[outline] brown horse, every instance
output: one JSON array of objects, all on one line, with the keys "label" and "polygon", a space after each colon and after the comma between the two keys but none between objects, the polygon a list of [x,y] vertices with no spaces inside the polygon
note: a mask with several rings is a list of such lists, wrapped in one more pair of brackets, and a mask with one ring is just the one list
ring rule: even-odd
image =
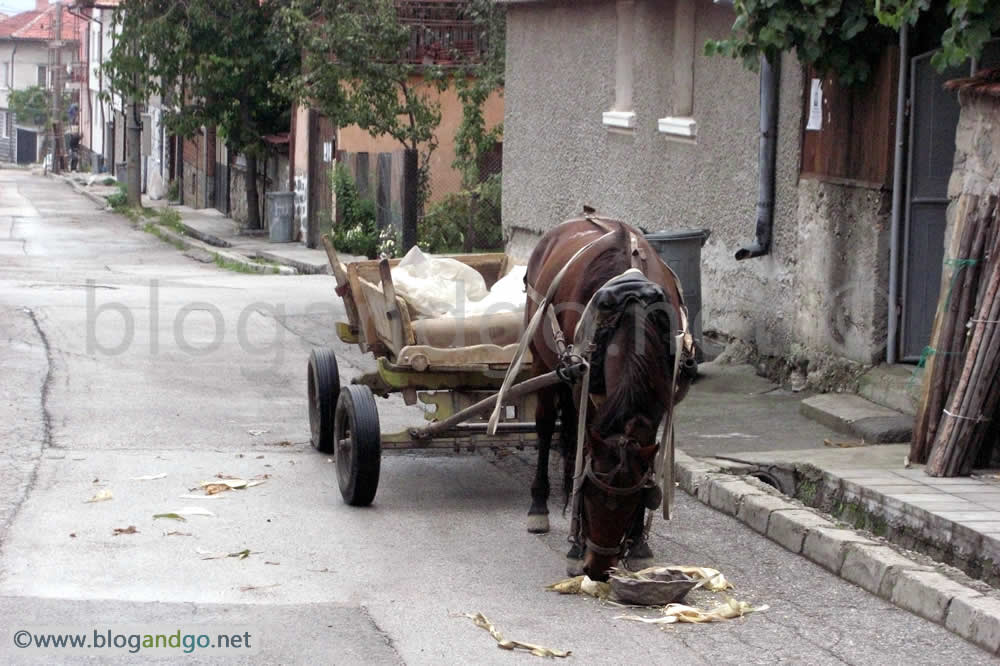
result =
[{"label": "brown horse", "polygon": [[[606,579],[608,570],[623,558],[632,566],[646,564],[652,556],[644,537],[643,521],[646,507],[655,508],[661,495],[652,483],[654,459],[658,450],[657,428],[685,393],[692,373],[680,373],[675,387],[673,337],[686,319],[679,281],[637,230],[623,222],[590,216],[563,223],[542,236],[529,261],[526,278],[529,296],[525,314],[526,326],[557,275],[580,249],[600,238],[572,262],[552,296],[550,304],[565,341],[572,342],[585,307],[607,282],[633,267],[643,273],[608,295],[598,294],[605,308],[617,309],[606,328],[594,335],[584,455],[586,460],[575,523],[579,528],[567,557],[571,576],[583,571],[595,579]],[[572,386],[563,383],[537,393],[536,426],[538,438],[538,464],[531,490],[532,502],[528,517],[529,532],[548,532],[548,467],[551,442],[559,415],[567,505],[574,480],[577,426],[581,388],[579,380]],[[561,365],[555,324],[543,321],[530,341],[535,375],[550,371]],[[686,369],[691,370],[686,347],[681,347]]]}]

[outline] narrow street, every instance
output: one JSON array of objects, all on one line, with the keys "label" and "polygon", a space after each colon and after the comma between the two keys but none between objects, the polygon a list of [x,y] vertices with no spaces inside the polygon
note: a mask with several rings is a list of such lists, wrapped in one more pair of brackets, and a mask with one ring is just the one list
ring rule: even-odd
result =
[{"label": "narrow street", "polygon": [[[4,628],[2,662],[29,661],[12,646],[8,635],[21,628],[58,627],[79,631],[135,626],[172,628],[200,624],[246,630],[259,641],[259,653],[226,659],[259,663],[535,663],[534,655],[503,651],[463,614],[483,612],[506,637],[574,652],[565,663],[775,664],[987,664],[995,659],[961,638],[852,585],[680,492],[676,520],[654,522],[652,546],[659,562],[715,567],[734,583],[733,597],[769,609],[735,620],[702,625],[651,626],[616,618],[623,610],[586,597],[556,595],[543,587],[564,578],[567,522],[551,501],[553,533],[538,537],[523,529],[534,454],[386,455],[375,505],[363,510],[342,503],[333,464],[309,445],[305,368],[311,346],[331,346],[338,356],[343,384],[374,363],[337,339],[332,324],[343,315],[332,277],[243,274],[199,262],[51,179],[18,170],[0,169],[0,581],[0,623]],[[396,399],[378,401],[383,432],[422,420],[419,412]],[[194,499],[199,484],[218,475],[264,479],[261,485]],[[153,516],[192,507],[211,512],[179,521]],[[46,654],[31,663],[61,663],[72,659]],[[248,550],[249,557],[204,558]],[[111,500],[86,502],[105,489]],[[221,661],[194,653],[193,663]],[[133,525],[137,533],[114,535]]]}]

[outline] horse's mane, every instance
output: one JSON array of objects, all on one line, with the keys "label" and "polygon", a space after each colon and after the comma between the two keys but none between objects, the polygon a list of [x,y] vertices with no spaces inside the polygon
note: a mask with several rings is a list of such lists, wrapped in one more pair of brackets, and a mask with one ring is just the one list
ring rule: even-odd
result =
[{"label": "horse's mane", "polygon": [[[604,378],[607,392],[605,400],[595,416],[595,425],[602,436],[624,432],[625,425],[631,417],[642,414],[651,421],[658,420],[669,399],[671,368],[670,347],[664,344],[664,331],[660,330],[654,317],[644,315],[641,322],[636,322],[637,314],[634,307],[629,307],[620,318],[616,329],[625,335],[621,351],[624,355],[620,374],[613,378]],[[619,230],[620,241],[612,248],[601,253],[588,265],[586,277],[583,282],[583,293],[587,299],[609,280],[630,268],[627,233],[623,225]],[[642,353],[636,352],[641,347]]]}]

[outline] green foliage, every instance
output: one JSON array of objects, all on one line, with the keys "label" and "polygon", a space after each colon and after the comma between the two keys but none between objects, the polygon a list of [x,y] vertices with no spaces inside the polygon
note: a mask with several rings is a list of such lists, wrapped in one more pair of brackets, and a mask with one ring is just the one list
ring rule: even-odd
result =
[{"label": "green foliage", "polygon": [[418,183],[418,206],[422,206],[428,195],[430,156],[437,146],[436,130],[441,120],[440,104],[432,93],[445,89],[448,81],[445,70],[439,65],[409,63],[403,57],[416,27],[400,22],[394,0],[292,0],[289,7],[279,13],[278,20],[288,42],[298,44],[303,52],[302,72],[282,78],[280,87],[298,100],[319,110],[337,126],[357,125],[373,136],[389,135],[404,147],[420,152]]},{"label": "green foliage", "polygon": [[462,174],[463,186],[468,189],[476,186],[480,181],[479,167],[481,158],[502,140],[503,132],[502,122],[487,130],[482,107],[493,91],[501,91],[504,83],[505,59],[505,8],[489,0],[471,0],[469,10],[489,48],[482,60],[468,65],[454,77],[458,96],[463,106],[463,117],[455,136],[455,159],[452,165]]},{"label": "green foliage", "polygon": [[120,212],[128,206],[127,187],[123,184],[118,186],[118,191],[105,197],[107,200],[110,207],[117,212]]},{"label": "green foliage", "polygon": [[452,253],[465,251],[492,250],[502,247],[502,230],[499,217],[502,187],[500,175],[495,174],[473,189],[450,194],[431,205],[427,213],[418,222],[418,245],[424,252],[439,253]]},{"label": "green foliage", "polygon": [[181,216],[175,209],[168,207],[162,207],[156,210],[156,214],[158,215],[160,224],[171,228],[181,233],[186,233],[181,222]]},{"label": "green foliage", "polygon": [[[932,58],[932,64],[940,70],[960,64],[970,58],[979,57],[985,44],[1000,31],[1000,3],[989,0],[948,0],[947,5],[947,16],[950,23],[941,36],[941,48]],[[931,0],[875,0],[875,14],[881,23],[897,29],[903,25],[915,26],[922,15],[932,10]]]},{"label": "green foliage", "polygon": [[362,198],[350,173],[344,165],[338,164],[332,175],[337,205],[341,212],[340,223],[334,228],[332,240],[335,248],[349,254],[360,255],[372,259],[377,258],[380,240],[376,222],[376,208],[373,200]]},{"label": "green foliage", "polygon": [[117,180],[111,177],[107,177],[103,179],[102,184],[105,186],[111,186],[116,184]]},{"label": "green foliage", "polygon": [[[736,16],[731,36],[721,40],[709,40],[704,47],[706,55],[725,55],[741,58],[747,69],[756,70],[761,55],[774,61],[783,52],[796,52],[800,61],[825,73],[835,73],[843,84],[862,83],[868,79],[875,59],[886,45],[897,43],[896,31],[903,25],[915,26],[920,19],[939,6],[931,0],[734,0]],[[941,36],[941,49],[932,57],[932,63],[941,70],[980,55],[986,42],[1000,30],[1000,3],[989,0],[948,0],[946,10],[948,25]]]},{"label": "green foliage", "polygon": [[[299,46],[275,31],[275,16],[286,0],[190,0],[178,3],[171,0],[123,0],[114,11],[114,29],[120,31],[104,69],[114,93],[143,100],[154,94],[165,98],[163,122],[171,133],[190,138],[204,127],[214,127],[232,151],[257,158],[268,153],[263,136],[288,129],[291,101],[286,92],[274,85],[274,81],[300,71]],[[252,176],[248,181],[248,202],[256,182]],[[256,215],[256,207],[250,206],[251,216]]]},{"label": "green foliage", "polygon": [[167,201],[179,201],[179,184],[177,180],[170,180],[167,191]]},{"label": "green foliage", "polygon": [[[51,112],[52,98],[50,92],[39,86],[35,85],[21,90],[10,90],[8,98],[8,107],[16,116],[19,123],[41,127],[49,125],[52,121]],[[61,108],[63,112],[63,122],[68,122],[66,112],[72,100],[68,94],[64,94]]]},{"label": "green foliage", "polygon": [[756,71],[761,55],[773,62],[784,52],[795,51],[802,63],[816,67],[819,71],[836,73],[842,84],[854,84],[866,81],[871,73],[873,63],[885,45],[896,41],[894,34],[875,19],[871,0],[811,0],[804,2],[797,0],[734,0],[736,17],[730,38],[708,41],[705,46],[706,55],[718,54],[741,58],[747,68]]}]

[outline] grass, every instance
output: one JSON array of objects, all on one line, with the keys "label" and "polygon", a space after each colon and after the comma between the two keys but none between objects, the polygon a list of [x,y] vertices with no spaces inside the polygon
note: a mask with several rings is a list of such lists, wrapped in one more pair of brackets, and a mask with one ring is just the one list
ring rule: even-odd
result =
[{"label": "grass", "polygon": [[[181,250],[187,249],[184,243],[178,239],[164,232],[166,228],[181,236],[186,235],[185,229],[182,223],[180,214],[175,210],[169,207],[152,208],[146,207],[138,208],[119,203],[119,205],[111,204],[114,211],[127,217],[134,223],[138,224],[140,220],[144,218],[148,220],[142,227],[144,231],[151,234]],[[218,253],[214,253],[214,262],[219,268],[241,273],[265,273],[269,267],[271,273],[280,275],[280,265],[270,260],[254,260],[248,258],[246,262],[235,261]],[[110,204],[112,197],[125,194],[123,190],[117,194],[108,197]],[[257,270],[255,266],[259,266],[264,270]]]}]

